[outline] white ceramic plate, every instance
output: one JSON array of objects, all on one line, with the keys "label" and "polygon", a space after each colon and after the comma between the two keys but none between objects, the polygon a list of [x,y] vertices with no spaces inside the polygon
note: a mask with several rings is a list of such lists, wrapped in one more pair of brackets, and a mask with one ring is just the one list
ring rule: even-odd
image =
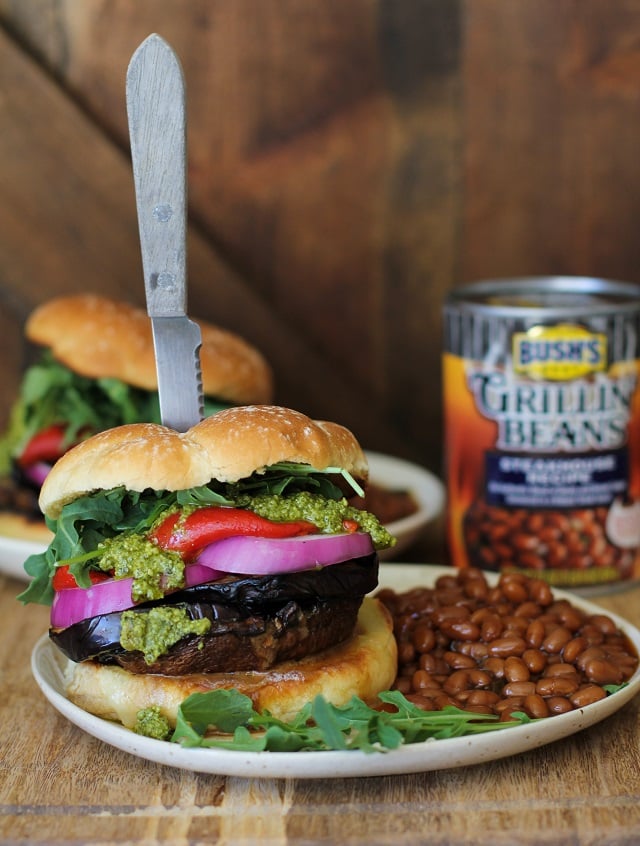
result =
[{"label": "white ceramic plate", "polygon": [[24,570],[23,566],[24,562],[31,554],[40,553],[46,549],[46,544],[0,536],[0,573],[7,575],[26,581],[30,578]]},{"label": "white ceramic plate", "polygon": [[444,484],[434,475],[419,465],[392,456],[369,451],[365,451],[369,464],[370,481],[383,488],[411,491],[418,505],[418,511],[404,518],[390,523],[385,526],[398,541],[393,548],[378,553],[381,560],[393,560],[413,544],[434,520],[442,514],[445,498]]},{"label": "white ceramic plate", "polygon": [[[66,660],[45,635],[37,642],[32,655],[32,671],[39,686],[52,705],[69,720],[91,735],[119,749],[153,762],[197,772],[246,777],[304,778],[362,777],[414,773],[480,764],[534,749],[570,735],[603,720],[624,706],[640,689],[640,669],[635,673],[627,687],[604,700],[572,712],[498,732],[407,745],[389,752],[368,754],[357,751],[275,753],[269,752],[250,753],[204,748],[188,749],[172,743],[141,737],[121,726],[90,715],[67,700],[64,693],[63,672]],[[381,567],[380,584],[400,591],[419,585],[432,585],[439,574],[451,571],[441,567],[395,564]],[[640,631],[615,615],[609,614],[632,641],[636,649],[640,651]],[[598,607],[578,597],[571,596],[569,601],[591,613],[602,612]],[[558,596],[568,596],[560,591],[553,591]]]}]

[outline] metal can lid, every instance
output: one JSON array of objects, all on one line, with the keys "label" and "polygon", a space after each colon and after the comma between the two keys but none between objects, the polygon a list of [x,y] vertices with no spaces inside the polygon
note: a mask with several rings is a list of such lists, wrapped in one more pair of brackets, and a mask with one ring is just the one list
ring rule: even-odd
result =
[{"label": "metal can lid", "polygon": [[640,311],[640,284],[592,277],[564,276],[532,276],[478,281],[453,289],[448,295],[445,306],[446,310],[465,311],[528,319],[547,316],[552,313],[557,317],[575,317],[577,309],[582,316],[616,314],[622,311]]}]

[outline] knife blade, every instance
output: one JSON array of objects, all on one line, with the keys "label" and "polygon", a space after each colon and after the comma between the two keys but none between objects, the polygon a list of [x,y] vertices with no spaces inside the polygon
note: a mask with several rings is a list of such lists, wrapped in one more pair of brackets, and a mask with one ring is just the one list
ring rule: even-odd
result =
[{"label": "knife blade", "polygon": [[131,58],[126,77],[126,98],[135,191],[147,308],[152,326],[162,424],[181,432],[188,430],[203,417],[203,397],[200,360],[201,330],[187,315],[186,234],[187,207],[185,86],[181,65],[170,45],[155,32],[142,42]]}]

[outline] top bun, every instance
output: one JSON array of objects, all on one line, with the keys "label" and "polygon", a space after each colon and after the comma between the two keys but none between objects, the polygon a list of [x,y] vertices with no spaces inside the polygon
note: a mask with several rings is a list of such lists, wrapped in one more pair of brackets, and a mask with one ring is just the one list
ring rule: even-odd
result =
[{"label": "top bun", "polygon": [[[48,347],[56,359],[80,375],[91,378],[116,378],[133,386],[151,391],[157,390],[157,378],[151,322],[145,312],[128,304],[96,295],[77,295],[52,299],[36,308],[28,318],[25,328],[27,338],[37,344]],[[202,332],[201,363],[204,394],[236,404],[272,402],[273,397],[273,377],[270,367],[260,353],[236,334],[197,320]]]},{"label": "top bun", "polygon": [[49,517],[57,519],[64,505],[90,492],[123,486],[134,491],[149,489],[175,491],[203,485],[214,479],[223,482],[236,482],[279,462],[304,463],[319,471],[335,466],[345,470],[362,483],[369,477],[367,459],[357,440],[349,430],[339,424],[313,420],[299,412],[275,406],[257,405],[226,409],[201,421],[184,434],[157,424],[144,423],[125,425],[96,434],[70,450],[56,463],[44,482],[39,499],[40,509]]}]

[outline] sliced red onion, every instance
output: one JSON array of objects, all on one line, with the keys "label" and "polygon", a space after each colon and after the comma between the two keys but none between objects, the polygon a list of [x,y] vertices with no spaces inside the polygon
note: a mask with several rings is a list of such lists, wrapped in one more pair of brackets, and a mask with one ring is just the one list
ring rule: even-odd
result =
[{"label": "sliced red onion", "polygon": [[43,461],[37,461],[27,467],[23,468],[22,472],[27,479],[38,486],[42,486],[52,467],[52,465]]},{"label": "sliced red onion", "polygon": [[[55,628],[64,628],[91,617],[131,609],[135,604],[131,596],[133,581],[132,577],[122,579],[111,579],[95,584],[88,588],[69,588],[55,592],[51,610],[51,625]],[[225,575],[203,565],[196,563],[185,567],[185,586],[189,587],[217,580]]]},{"label": "sliced red onion", "polygon": [[69,588],[55,592],[51,610],[51,625],[55,628],[65,628],[75,623],[98,615],[120,611],[133,607],[134,603],[131,596],[133,581],[132,577],[124,579],[112,579],[95,584],[88,588]]},{"label": "sliced red onion", "polygon": [[213,569],[201,563],[196,562],[185,567],[185,583],[186,587],[190,587],[209,582],[216,581],[224,577],[224,573]]},{"label": "sliced red onion", "polygon": [[282,539],[242,536],[228,538],[211,544],[203,549],[195,562],[229,573],[259,575],[279,574],[330,565],[371,554],[374,550],[370,535],[364,532],[308,535]]}]

